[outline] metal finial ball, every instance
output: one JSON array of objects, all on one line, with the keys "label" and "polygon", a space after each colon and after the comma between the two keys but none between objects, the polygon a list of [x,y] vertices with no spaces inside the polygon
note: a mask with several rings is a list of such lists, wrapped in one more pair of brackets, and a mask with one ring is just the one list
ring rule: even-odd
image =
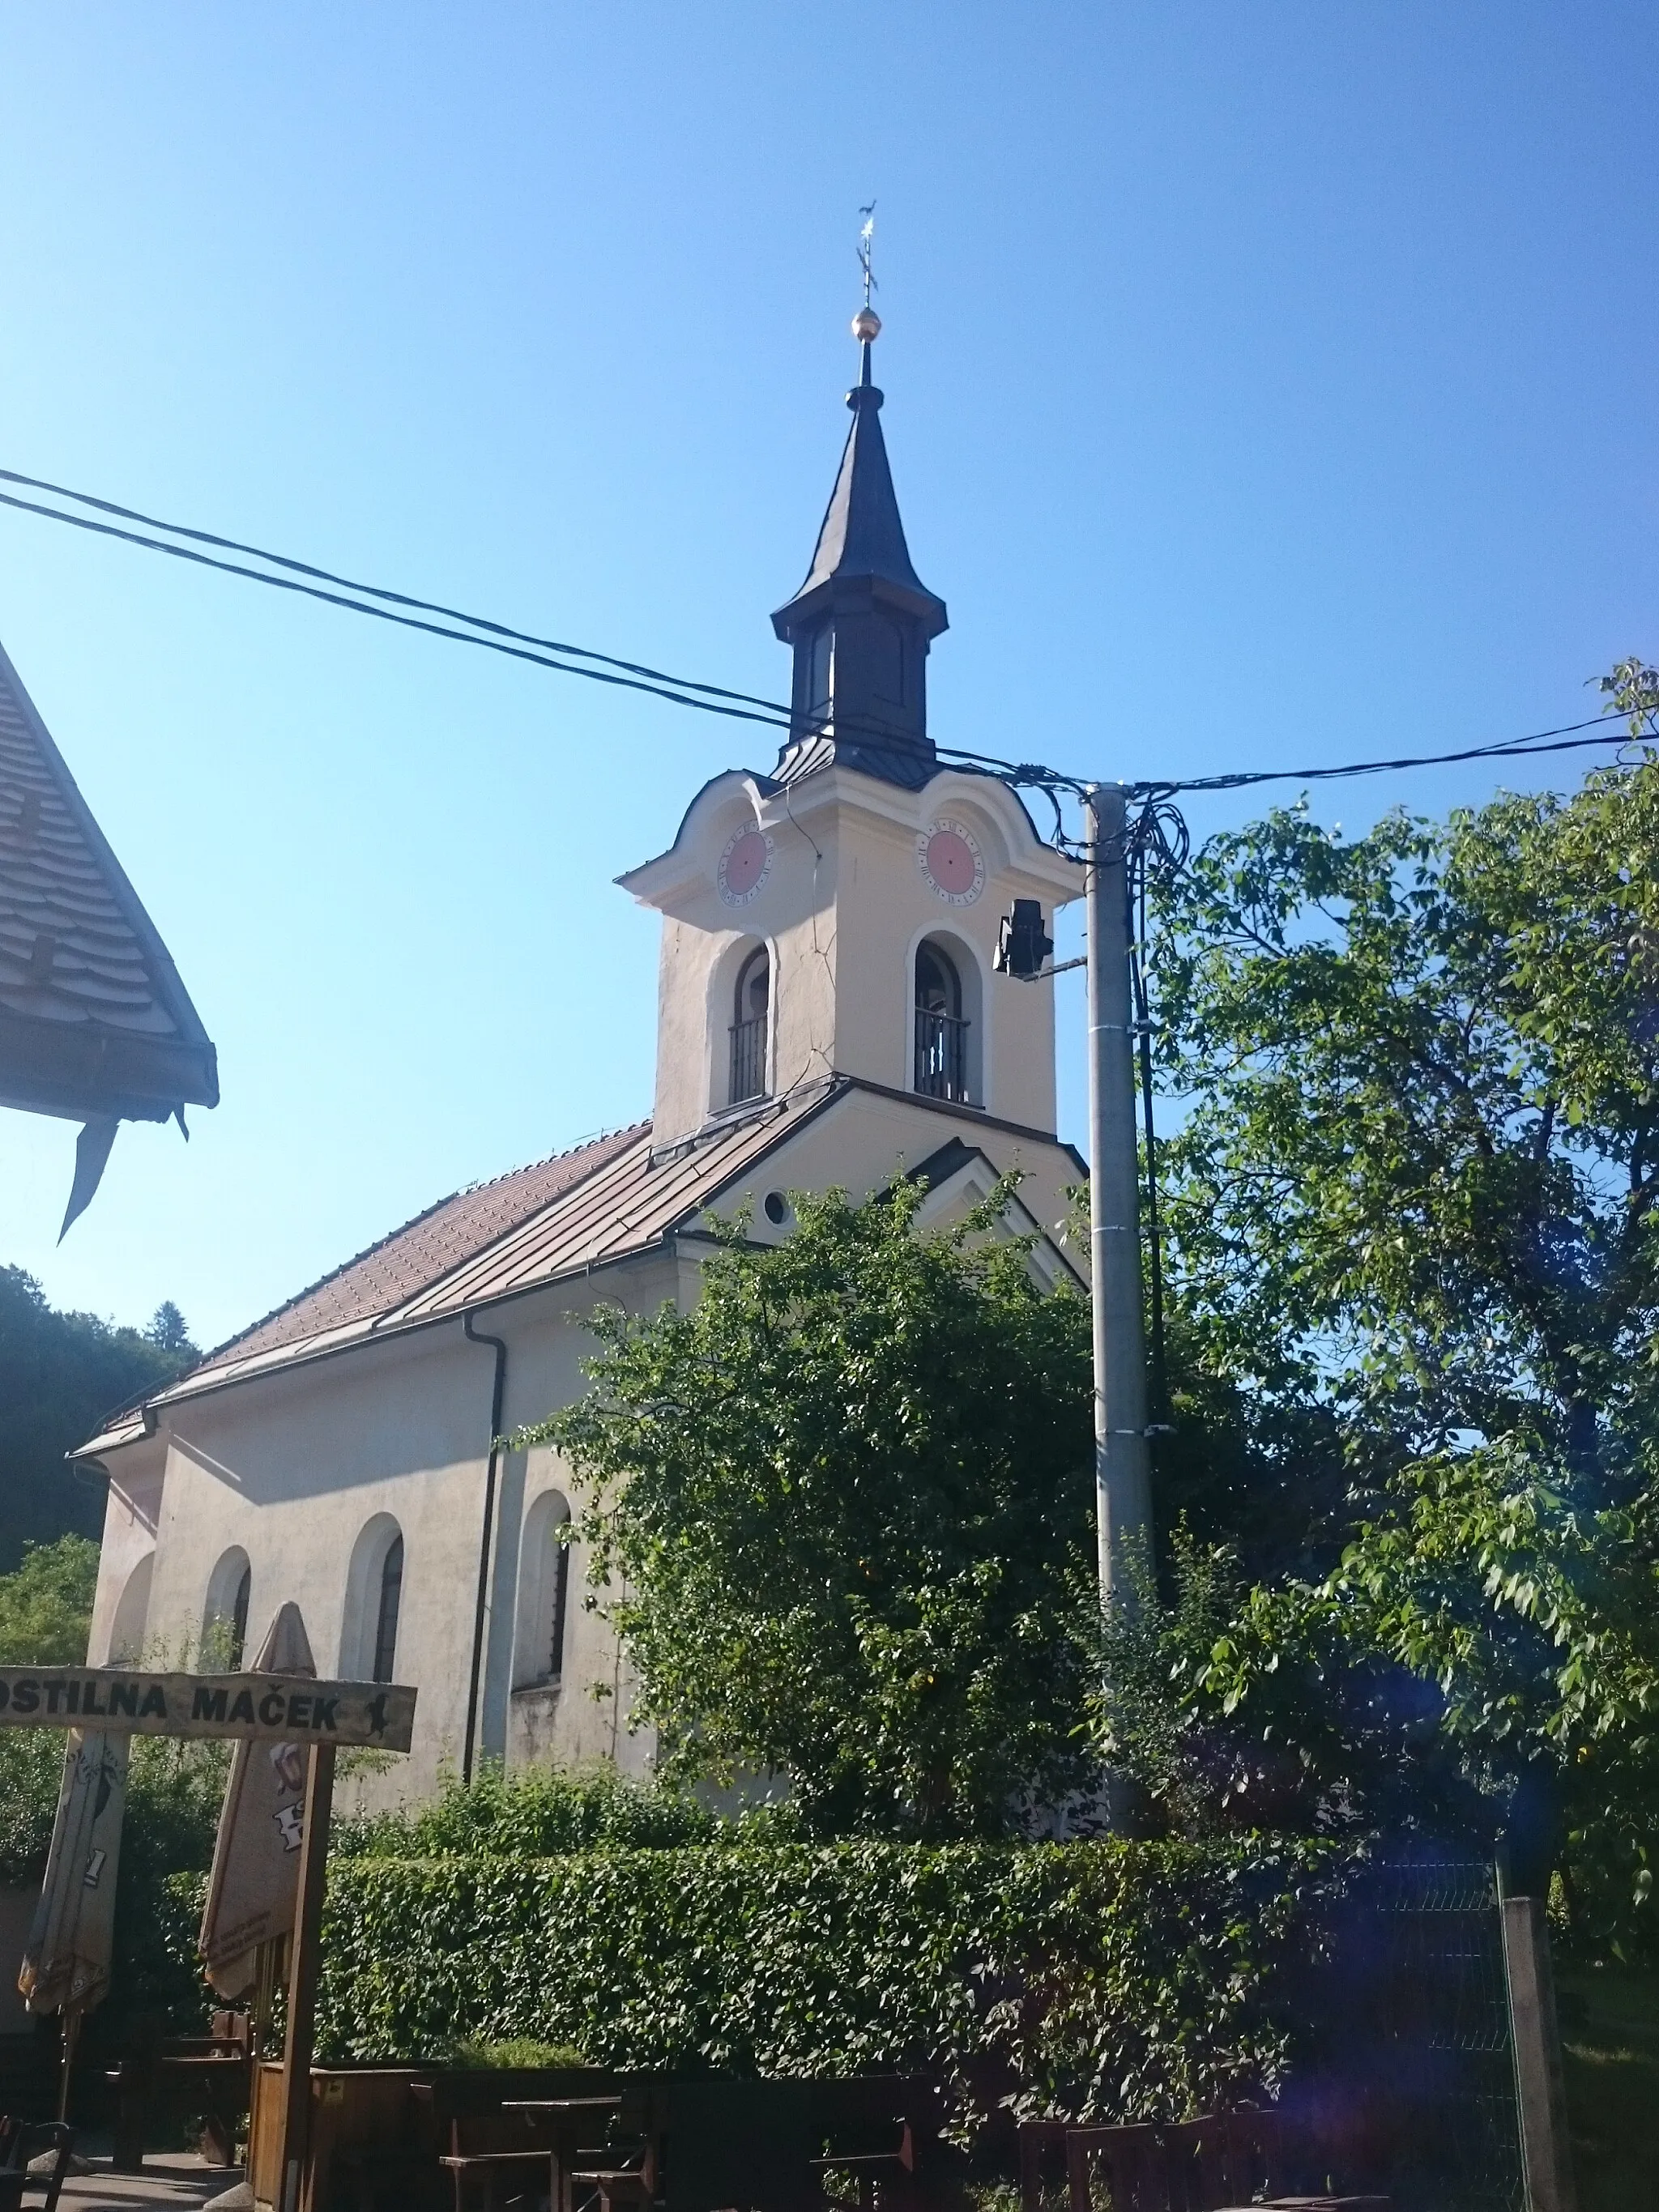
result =
[{"label": "metal finial ball", "polygon": [[857,341],[865,343],[873,342],[879,334],[882,327],[880,318],[866,305],[853,318],[852,332]]}]

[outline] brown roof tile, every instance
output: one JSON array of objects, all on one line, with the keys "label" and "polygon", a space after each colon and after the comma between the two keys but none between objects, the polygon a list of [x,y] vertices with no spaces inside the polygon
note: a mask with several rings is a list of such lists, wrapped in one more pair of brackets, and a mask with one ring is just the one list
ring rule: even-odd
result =
[{"label": "brown roof tile", "polygon": [[191,1379],[389,1312],[436,1282],[621,1154],[641,1146],[650,1125],[640,1123],[446,1198],[347,1262],[250,1328],[215,1349],[193,1372]]}]

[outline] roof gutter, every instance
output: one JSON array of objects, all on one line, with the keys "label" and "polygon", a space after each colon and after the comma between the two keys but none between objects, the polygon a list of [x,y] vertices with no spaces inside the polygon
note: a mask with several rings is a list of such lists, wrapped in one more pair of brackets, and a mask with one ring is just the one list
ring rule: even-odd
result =
[{"label": "roof gutter", "polygon": [[463,1784],[470,1783],[473,1776],[481,1693],[491,1553],[507,1354],[506,1340],[475,1331],[470,1310],[462,1314],[464,1333],[468,1341],[493,1349],[495,1356],[486,1482],[479,1555],[473,1636],[461,1773]]}]

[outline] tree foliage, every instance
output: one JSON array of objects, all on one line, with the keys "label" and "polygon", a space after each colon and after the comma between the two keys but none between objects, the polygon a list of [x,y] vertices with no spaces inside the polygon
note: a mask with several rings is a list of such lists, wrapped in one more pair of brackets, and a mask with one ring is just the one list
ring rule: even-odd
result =
[{"label": "tree foliage", "polygon": [[682,1777],[787,1771],[805,1818],[820,1832],[933,1837],[1002,1833],[1024,1805],[1060,1798],[1082,1778],[1080,1650],[1071,1632],[1066,1578],[1088,1549],[1091,1498],[1090,1340],[1086,1306],[1070,1291],[1044,1292],[1033,1283],[1026,1246],[997,1234],[1006,1188],[957,1231],[918,1232],[921,1190],[908,1182],[866,1205],[798,1194],[794,1234],[775,1248],[750,1243],[744,1224],[714,1224],[699,1302],[642,1320],[601,1310],[591,1395],[524,1437],[551,1439],[593,1487],[581,1533],[641,1686],[635,1716],[661,1731],[665,1771]]},{"label": "tree foliage", "polygon": [[0,1267],[0,1571],[17,1565],[27,1543],[49,1544],[66,1533],[99,1539],[103,1527],[104,1484],[88,1472],[66,1466],[64,1455],[90,1437],[110,1411],[176,1378],[199,1357],[176,1306],[166,1302],[145,1332],[112,1326],[91,1314],[59,1311],[48,1305],[39,1283],[19,1267]]},{"label": "tree foliage", "polygon": [[30,1547],[15,1571],[0,1577],[0,1665],[82,1663],[86,1660],[88,1636],[98,1571],[99,1546],[83,1536],[70,1534],[48,1546]]},{"label": "tree foliage", "polygon": [[[1587,1881],[1617,1861],[1642,1886],[1659,1784],[1650,1735],[1659,1645],[1659,767],[1650,758],[1591,775],[1573,796],[1506,796],[1437,825],[1394,812],[1358,839],[1320,829],[1300,806],[1213,840],[1161,894],[1154,957],[1162,1078],[1186,1115],[1164,1153],[1165,1218],[1176,1300],[1202,1370],[1227,1378],[1251,1437],[1322,1434],[1334,1443],[1346,1495],[1319,1562],[1236,1593],[1206,1653],[1195,1624],[1237,1560],[1188,1550],[1169,1630],[1193,1729],[1282,1763],[1292,1741],[1322,1805],[1376,1806],[1394,1781],[1451,1761],[1460,1784],[1492,1806],[1536,1877],[1567,1850]],[[1336,1757],[1328,1687],[1341,1675],[1362,1688]],[[1329,1496],[1330,1453],[1316,1456],[1315,1487]],[[1212,1494],[1209,1535],[1227,1533]],[[1277,1468],[1295,1486],[1296,1449]]]}]

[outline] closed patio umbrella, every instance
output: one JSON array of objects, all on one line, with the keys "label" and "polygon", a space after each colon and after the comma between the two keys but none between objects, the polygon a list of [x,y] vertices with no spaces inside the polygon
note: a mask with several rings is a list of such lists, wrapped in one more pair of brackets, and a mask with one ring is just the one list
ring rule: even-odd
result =
[{"label": "closed patio umbrella", "polygon": [[[198,1944],[211,1985],[223,1996],[237,1996],[254,1984],[259,1946],[290,1934],[294,1924],[303,1818],[307,1754],[301,1745],[241,1741],[236,1744],[219,1826]],[[316,1671],[300,1609],[289,1601],[281,1607],[250,1671],[310,1678]]]},{"label": "closed patio umbrella", "polygon": [[110,1978],[115,1895],[130,1740],[127,1735],[70,1730],[46,1875],[17,1984],[31,2012],[80,2014],[97,2005],[107,1990]]},{"label": "closed patio umbrella", "polygon": [[58,2115],[65,2113],[73,2052],[82,2018],[107,1992],[111,1973],[116,1887],[130,1741],[128,1735],[71,1730],[67,1737],[64,1767],[43,1886],[19,1973],[18,1986],[31,2013],[62,2012],[64,2053]]}]

